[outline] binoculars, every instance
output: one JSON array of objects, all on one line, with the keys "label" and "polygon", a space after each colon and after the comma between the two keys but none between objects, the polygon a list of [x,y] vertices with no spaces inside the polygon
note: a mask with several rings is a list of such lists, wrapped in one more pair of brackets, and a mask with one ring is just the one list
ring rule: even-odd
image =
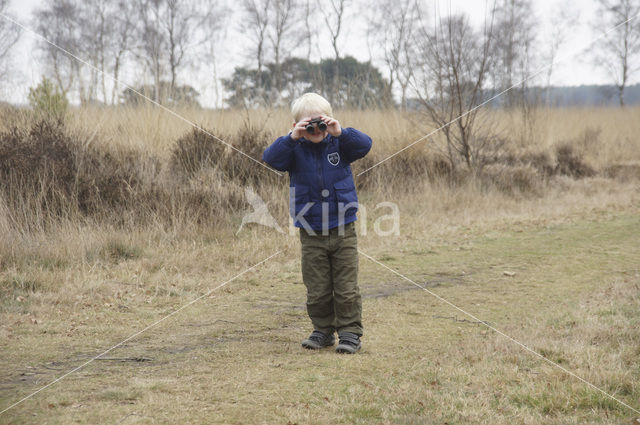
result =
[{"label": "binoculars", "polygon": [[320,118],[317,118],[310,120],[308,124],[306,126],[306,131],[312,134],[315,133],[315,128],[316,128],[321,132],[325,131],[327,128],[327,124]]}]

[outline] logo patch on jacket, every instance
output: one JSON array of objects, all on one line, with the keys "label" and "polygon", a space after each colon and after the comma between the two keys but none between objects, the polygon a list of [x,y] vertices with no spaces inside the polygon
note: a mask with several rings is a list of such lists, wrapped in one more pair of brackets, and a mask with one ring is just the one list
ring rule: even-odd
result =
[{"label": "logo patch on jacket", "polygon": [[327,155],[328,160],[331,164],[335,166],[338,165],[339,161],[340,161],[340,157],[338,152],[332,152]]}]

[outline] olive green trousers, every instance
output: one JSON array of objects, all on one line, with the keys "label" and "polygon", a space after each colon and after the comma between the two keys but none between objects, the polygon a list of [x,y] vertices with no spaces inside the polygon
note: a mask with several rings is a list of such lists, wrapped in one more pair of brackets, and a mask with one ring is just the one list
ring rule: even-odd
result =
[{"label": "olive green trousers", "polygon": [[311,236],[304,228],[300,229],[302,275],[307,291],[307,311],[315,330],[328,334],[343,331],[351,332],[360,335],[364,334],[361,321],[362,309],[361,297],[357,282],[358,262],[357,238],[354,221],[342,228],[338,227],[331,229],[324,236],[320,231]]}]

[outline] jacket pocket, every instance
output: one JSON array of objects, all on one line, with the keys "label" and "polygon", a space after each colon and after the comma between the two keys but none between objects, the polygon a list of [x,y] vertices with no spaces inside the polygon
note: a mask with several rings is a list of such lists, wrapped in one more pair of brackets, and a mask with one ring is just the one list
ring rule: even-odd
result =
[{"label": "jacket pocket", "polygon": [[347,177],[334,183],[333,187],[334,187],[336,195],[337,201],[346,205],[347,203],[357,202],[357,198],[355,186],[352,176],[347,176]]}]

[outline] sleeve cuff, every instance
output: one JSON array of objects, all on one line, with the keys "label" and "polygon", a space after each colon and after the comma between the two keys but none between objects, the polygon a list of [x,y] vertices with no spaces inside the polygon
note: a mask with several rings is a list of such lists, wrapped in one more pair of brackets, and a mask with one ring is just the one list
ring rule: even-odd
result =
[{"label": "sleeve cuff", "polygon": [[291,138],[291,132],[285,136],[284,141],[289,147],[293,148],[297,143],[297,141]]}]

